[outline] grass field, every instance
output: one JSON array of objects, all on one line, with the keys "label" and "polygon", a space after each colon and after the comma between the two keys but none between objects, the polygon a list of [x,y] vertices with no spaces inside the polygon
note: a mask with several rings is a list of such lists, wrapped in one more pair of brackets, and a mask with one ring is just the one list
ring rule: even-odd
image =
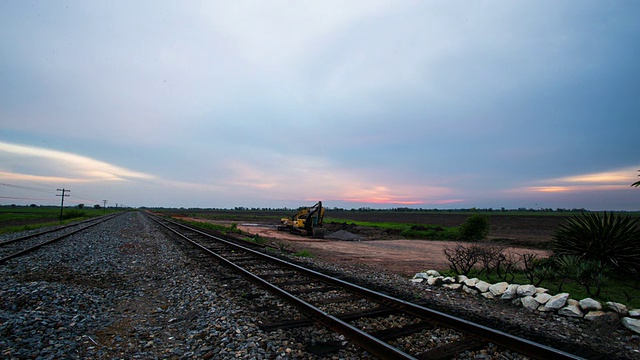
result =
[{"label": "grass field", "polygon": [[60,221],[60,207],[29,207],[25,206],[21,207],[3,206],[0,209],[0,234],[20,231],[31,230],[47,226],[52,226],[86,219],[121,210],[87,208],[79,209],[74,207],[64,208],[62,213],[63,221]]}]

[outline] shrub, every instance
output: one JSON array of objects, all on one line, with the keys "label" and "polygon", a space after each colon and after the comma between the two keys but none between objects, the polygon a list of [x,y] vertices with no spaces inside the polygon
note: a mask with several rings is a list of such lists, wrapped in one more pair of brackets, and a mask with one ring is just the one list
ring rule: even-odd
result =
[{"label": "shrub", "polygon": [[[559,272],[563,278],[559,285],[560,291],[565,280],[572,280],[584,287],[588,296],[599,296],[602,288],[608,279],[608,275],[611,269],[608,265],[598,260],[586,260],[574,255],[565,255],[556,257],[555,262]],[[595,286],[595,294],[591,291]]]},{"label": "shrub", "polygon": [[64,220],[83,217],[86,215],[86,212],[78,210],[68,210],[63,213],[62,218]]},{"label": "shrub", "polygon": [[489,230],[489,226],[488,221],[486,216],[479,214],[474,214],[465,220],[465,221],[460,227],[459,231],[460,239],[465,240],[472,241],[476,241],[484,239],[487,235]]},{"label": "shrub", "polygon": [[565,223],[561,224],[552,241],[552,248],[555,255],[563,256],[564,255],[575,256],[583,260],[601,262],[603,266],[611,267],[621,272],[635,274],[640,273],[640,230],[638,226],[638,218],[611,213],[604,212],[602,216],[597,213],[582,213],[569,219]]},{"label": "shrub", "polygon": [[310,252],[310,251],[306,249],[302,249],[294,254],[294,256],[296,256],[306,258],[311,258],[315,256]]},{"label": "shrub", "polygon": [[498,277],[504,281],[512,283],[519,268],[519,257],[515,254],[503,252],[498,255],[495,261],[495,269]]},{"label": "shrub", "polygon": [[487,276],[491,275],[493,271],[497,270],[498,265],[498,261],[505,253],[506,247],[496,244],[486,243],[481,244],[477,244],[475,247],[479,265],[482,266],[478,274],[482,274],[484,272]]},{"label": "shrub", "polygon": [[539,258],[537,254],[531,253],[524,253],[519,256],[523,267],[522,271],[530,283],[536,286],[540,286],[543,281],[553,278],[556,270],[553,267],[553,260],[548,258]]},{"label": "shrub", "polygon": [[478,262],[479,260],[479,246],[476,244],[462,244],[458,243],[451,248],[446,246],[443,251],[445,256],[449,262],[450,269],[456,274],[461,275],[468,275]]}]

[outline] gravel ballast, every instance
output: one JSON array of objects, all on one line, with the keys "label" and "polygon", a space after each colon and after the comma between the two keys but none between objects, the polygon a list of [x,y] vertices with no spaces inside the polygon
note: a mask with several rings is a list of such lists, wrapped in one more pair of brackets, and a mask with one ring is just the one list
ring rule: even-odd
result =
[{"label": "gravel ballast", "polygon": [[[266,332],[260,329],[259,324],[296,315],[296,311],[212,261],[202,266],[203,257],[171,237],[138,212],[130,212],[26,256],[11,260],[1,267],[0,294],[0,357],[11,359],[107,359],[120,358],[143,359],[217,359],[240,358],[269,359],[311,358],[324,359],[354,359],[367,357],[362,351],[351,347],[326,355],[313,355],[306,350],[316,342],[344,342],[343,338],[320,327]],[[507,305],[484,303],[479,299],[441,290],[425,290],[396,275],[355,267],[344,268],[310,259],[297,259],[306,265],[387,290],[391,289],[407,296],[428,299],[438,309],[452,309],[468,318],[487,317],[486,322],[522,332],[541,333],[560,342],[570,342],[620,358],[637,358],[639,339],[619,329],[591,329],[586,324],[565,318],[552,319],[537,317]],[[489,353],[481,358],[493,358]]]}]

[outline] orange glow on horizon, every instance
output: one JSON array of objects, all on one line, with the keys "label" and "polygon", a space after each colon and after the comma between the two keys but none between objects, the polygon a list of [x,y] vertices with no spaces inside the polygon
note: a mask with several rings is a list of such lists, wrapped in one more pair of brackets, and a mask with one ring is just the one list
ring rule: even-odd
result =
[{"label": "orange glow on horizon", "polygon": [[582,191],[591,191],[614,190],[620,190],[627,189],[629,186],[621,185],[593,185],[589,186],[546,186],[528,187],[524,190],[536,192],[555,193],[569,192]]}]

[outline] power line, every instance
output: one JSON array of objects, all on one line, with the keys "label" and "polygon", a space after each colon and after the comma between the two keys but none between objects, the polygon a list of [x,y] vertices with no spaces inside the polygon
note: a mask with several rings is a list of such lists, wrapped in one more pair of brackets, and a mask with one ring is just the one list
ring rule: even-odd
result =
[{"label": "power line", "polygon": [[49,193],[53,193],[54,192],[53,190],[40,188],[24,186],[17,185],[4,183],[0,183],[0,185],[10,187],[16,188],[33,191]]},{"label": "power line", "polygon": [[[4,183],[0,183],[1,186],[4,186],[19,189],[32,191],[46,193],[55,193],[56,191],[48,189],[33,187],[12,184]],[[37,200],[44,201],[50,199],[38,198],[16,197],[12,197],[0,196],[0,198],[4,199],[21,200]],[[92,199],[78,195],[79,194],[75,194],[71,197],[93,202],[91,203],[98,204],[105,201]],[[71,195],[65,194],[64,196],[67,197]],[[62,191],[62,189],[58,189],[57,191]],[[68,190],[64,189],[65,193]],[[58,194],[57,196],[62,196]],[[103,205],[106,206],[106,203]]]},{"label": "power line", "polygon": [[6,199],[21,200],[40,200],[42,201],[49,200],[51,199],[45,198],[33,198],[15,197],[10,197],[0,196],[0,198]]},{"label": "power line", "polygon": [[94,199],[90,199],[80,196],[76,193],[77,194],[71,195],[75,198],[78,198],[83,200],[90,201],[97,204],[97,203],[101,202],[99,201]]}]

